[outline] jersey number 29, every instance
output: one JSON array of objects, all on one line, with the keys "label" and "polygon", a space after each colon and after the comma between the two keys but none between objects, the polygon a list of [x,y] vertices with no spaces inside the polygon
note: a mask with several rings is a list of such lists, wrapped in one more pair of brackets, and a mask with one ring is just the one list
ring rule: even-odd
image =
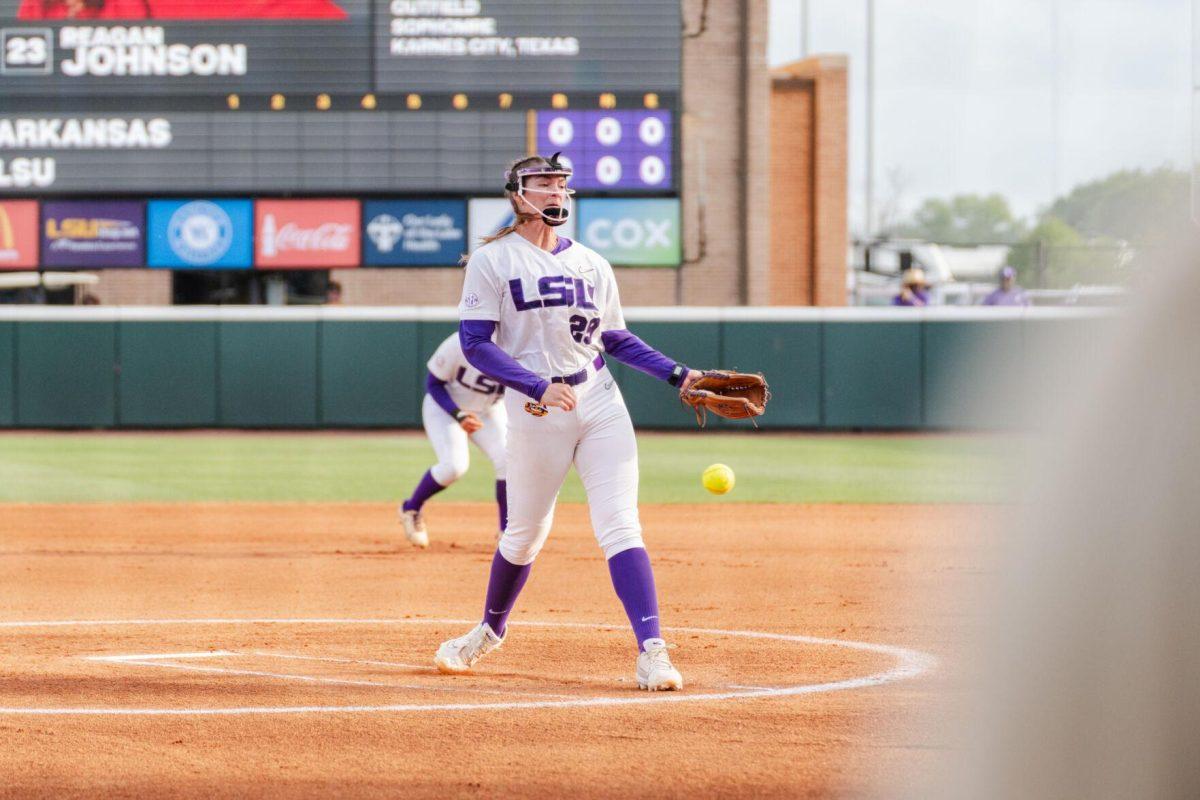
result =
[{"label": "jersey number 29", "polygon": [[569,320],[572,338],[577,342],[585,345],[590,344],[593,336],[600,323],[600,318],[596,317],[589,319],[579,315],[573,315]]}]

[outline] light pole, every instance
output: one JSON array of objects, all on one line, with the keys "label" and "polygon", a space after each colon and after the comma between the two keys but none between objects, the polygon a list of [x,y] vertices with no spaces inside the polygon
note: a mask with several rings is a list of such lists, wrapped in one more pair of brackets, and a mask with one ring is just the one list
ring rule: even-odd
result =
[{"label": "light pole", "polygon": [[1051,84],[1052,90],[1052,162],[1051,169],[1053,198],[1058,198],[1060,191],[1060,167],[1059,160],[1061,151],[1060,144],[1061,129],[1060,44],[1060,5],[1059,0],[1052,0],[1051,5],[1052,67],[1053,72]]},{"label": "light pole", "polygon": [[1193,0],[1191,9],[1192,17],[1192,48],[1193,72],[1192,113],[1193,117],[1192,132],[1192,217],[1195,224],[1200,225],[1200,0]]},{"label": "light pole", "polygon": [[875,0],[866,0],[866,93],[866,176],[864,240],[869,242],[873,236],[874,192],[875,128],[874,124],[875,98],[874,74],[875,70]]},{"label": "light pole", "polygon": [[808,57],[810,53],[810,47],[809,0],[801,0],[800,5],[800,56],[803,60]]}]

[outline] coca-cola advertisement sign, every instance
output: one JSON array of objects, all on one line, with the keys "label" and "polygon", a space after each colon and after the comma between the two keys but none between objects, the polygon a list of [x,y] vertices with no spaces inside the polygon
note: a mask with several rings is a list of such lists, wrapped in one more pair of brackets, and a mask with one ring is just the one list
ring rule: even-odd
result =
[{"label": "coca-cola advertisement sign", "polygon": [[255,266],[260,269],[297,268],[306,269],[358,267],[360,259],[360,203],[356,200],[334,199],[314,200],[260,200],[255,203],[256,231]]}]

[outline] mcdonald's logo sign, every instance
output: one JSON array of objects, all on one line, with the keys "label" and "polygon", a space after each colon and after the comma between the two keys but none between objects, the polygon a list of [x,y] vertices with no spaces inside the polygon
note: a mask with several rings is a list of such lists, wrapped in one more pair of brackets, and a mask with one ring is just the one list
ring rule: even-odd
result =
[{"label": "mcdonald's logo sign", "polygon": [[38,202],[30,200],[0,201],[0,270],[27,269],[37,267],[39,254],[38,239]]}]

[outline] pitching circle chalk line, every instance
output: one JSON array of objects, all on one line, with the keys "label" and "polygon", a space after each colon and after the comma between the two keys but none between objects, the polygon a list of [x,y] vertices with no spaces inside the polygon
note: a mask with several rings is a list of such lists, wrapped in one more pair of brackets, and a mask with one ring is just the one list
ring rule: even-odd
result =
[{"label": "pitching circle chalk line", "polygon": [[[915,650],[891,645],[778,633],[666,626],[665,632],[760,639],[879,653],[893,657],[897,661],[891,669],[856,678],[814,684],[768,687],[743,687],[735,691],[704,693],[672,692],[566,699],[468,703],[427,704],[205,707],[199,708],[130,708],[80,707],[40,708],[0,707],[0,715],[195,716],[337,713],[426,712],[607,707],[658,703],[705,702],[761,698],[775,698],[864,688],[915,678],[931,670],[937,664],[934,656]],[[246,618],[1,621],[0,629],[65,627],[238,625],[474,625],[478,620],[425,619]],[[515,627],[586,628],[601,630],[625,630],[623,625],[550,621],[511,621]]]}]

